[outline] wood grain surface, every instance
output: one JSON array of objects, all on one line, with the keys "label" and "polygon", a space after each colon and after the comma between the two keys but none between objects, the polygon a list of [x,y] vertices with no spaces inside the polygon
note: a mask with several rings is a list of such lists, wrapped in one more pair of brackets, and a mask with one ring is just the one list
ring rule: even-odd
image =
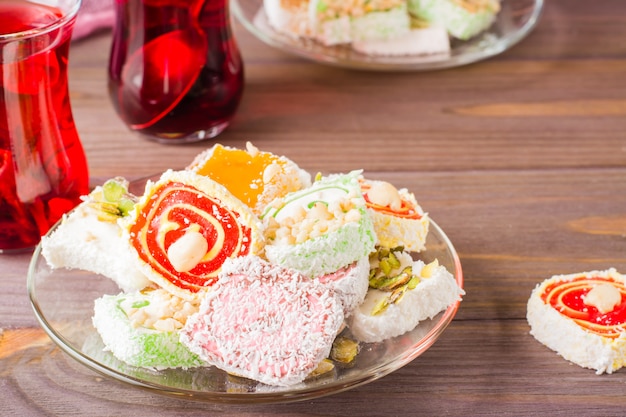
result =
[{"label": "wood grain surface", "polygon": [[[464,67],[432,72],[388,73],[344,70],[312,63],[266,46],[235,23],[235,32],[247,67],[244,98],[233,124],[217,139],[220,143],[239,147],[249,140],[262,149],[286,155],[311,172],[343,172],[360,167],[370,175],[413,190],[422,206],[450,237],[461,257],[467,294],[451,326],[427,352],[403,368],[375,382],[336,395],[292,404],[246,405],[213,404],[167,397],[101,376],[70,358],[51,342],[35,320],[24,284],[31,254],[0,255],[0,416],[342,416],[534,416],[621,416],[626,414],[626,371],[604,376],[568,363],[533,339],[525,319],[527,298],[536,284],[552,275],[613,267],[626,273],[626,1],[549,0],[537,29],[512,49],[492,59]],[[70,59],[70,84],[75,119],[89,160],[93,186],[115,175],[136,179],[172,168],[182,168],[212,142],[173,146],[152,143],[129,133],[115,114],[108,98],[105,76],[111,35],[106,31],[73,44]]]}]

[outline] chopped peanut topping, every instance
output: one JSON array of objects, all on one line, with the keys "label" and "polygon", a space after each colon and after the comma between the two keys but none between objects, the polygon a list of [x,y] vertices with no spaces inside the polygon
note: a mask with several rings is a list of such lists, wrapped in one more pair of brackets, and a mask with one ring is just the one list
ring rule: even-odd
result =
[{"label": "chopped peanut topping", "polygon": [[373,11],[387,11],[402,6],[404,3],[400,0],[325,0],[319,4],[317,12],[318,16],[321,20],[330,20],[342,17],[358,17]]},{"label": "chopped peanut topping", "polygon": [[199,301],[187,301],[173,295],[162,289],[155,289],[144,293],[145,297],[142,298],[130,296],[121,301],[120,306],[128,317],[131,325],[135,328],[141,327],[151,329],[168,332],[179,330],[184,326],[188,317],[198,311],[199,305]]},{"label": "chopped peanut topping", "polygon": [[278,244],[297,244],[308,240],[337,230],[344,225],[349,223],[361,221],[361,213],[355,206],[353,201],[348,197],[328,204],[321,201],[317,201],[307,210],[303,207],[298,208],[291,216],[284,219],[280,225],[273,217],[269,216],[266,219],[266,237]]},{"label": "chopped peanut topping", "polygon": [[496,13],[500,12],[500,3],[496,0],[453,0],[456,4],[462,7],[466,10],[471,13],[477,13],[481,11],[486,10]]}]

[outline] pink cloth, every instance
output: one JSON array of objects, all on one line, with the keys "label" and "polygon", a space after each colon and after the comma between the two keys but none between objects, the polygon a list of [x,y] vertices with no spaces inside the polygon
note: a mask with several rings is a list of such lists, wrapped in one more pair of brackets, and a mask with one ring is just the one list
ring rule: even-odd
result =
[{"label": "pink cloth", "polygon": [[73,33],[73,38],[74,40],[86,37],[99,30],[104,29],[111,28],[114,23],[115,14],[114,7],[114,0],[84,0],[79,11]]}]

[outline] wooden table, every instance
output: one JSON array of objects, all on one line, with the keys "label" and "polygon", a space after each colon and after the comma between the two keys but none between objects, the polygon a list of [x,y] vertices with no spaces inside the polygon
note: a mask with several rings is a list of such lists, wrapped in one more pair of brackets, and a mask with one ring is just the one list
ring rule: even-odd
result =
[{"label": "wooden table", "polygon": [[[235,31],[246,63],[246,86],[242,105],[231,127],[218,138],[221,143],[238,147],[251,140],[261,149],[285,154],[309,171],[342,172],[362,167],[368,175],[410,188],[455,244],[463,266],[467,294],[454,321],[432,348],[407,366],[375,382],[340,394],[300,403],[250,406],[211,404],[166,397],[105,378],[73,361],[51,342],[36,323],[24,286],[29,254],[0,256],[0,328],[0,415],[31,416],[181,416],[220,415],[255,416],[338,416],[489,415],[614,416],[626,414],[626,371],[601,376],[563,360],[531,337],[526,320],[526,301],[535,285],[550,275],[614,267],[626,273],[626,3],[622,0],[549,0],[538,27],[526,40],[498,57],[466,67],[427,73],[374,73],[321,66],[269,48],[236,24]],[[107,95],[105,71],[111,34],[105,32],[72,45],[70,78],[74,113],[89,161],[93,185],[117,174],[134,179],[185,165],[212,142],[183,146],[166,146],[142,140],[129,133],[114,113]]]}]

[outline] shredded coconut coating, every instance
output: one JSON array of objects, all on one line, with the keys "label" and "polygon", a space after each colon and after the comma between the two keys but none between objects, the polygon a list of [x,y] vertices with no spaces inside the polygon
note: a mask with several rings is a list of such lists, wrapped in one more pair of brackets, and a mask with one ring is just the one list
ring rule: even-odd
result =
[{"label": "shredded coconut coating", "polygon": [[362,303],[367,293],[369,285],[369,259],[365,257],[352,264],[333,273],[321,276],[317,278],[322,284],[328,286],[334,290],[336,295],[343,306],[344,310],[344,314],[347,318],[357,306]]},{"label": "shredded coconut coating", "polygon": [[270,264],[254,255],[228,260],[223,266],[218,285],[203,300],[198,313],[190,317],[181,333],[181,341],[207,362],[227,372],[256,380],[269,385],[287,386],[302,382],[329,353],[334,339],[342,325],[344,317],[341,304],[336,298],[333,291],[316,281],[307,279],[295,271]]},{"label": "shredded coconut coating", "polygon": [[620,285],[626,285],[626,278],[617,272],[613,267],[605,271],[594,271],[565,275],[556,275],[540,283],[532,292],[527,305],[527,320],[531,328],[530,333],[535,339],[552,350],[565,359],[582,367],[593,369],[599,374],[606,373],[610,374],[626,365],[626,332],[623,328],[615,337],[606,337],[584,328],[573,319],[563,314],[542,299],[542,295],[548,286],[558,282],[567,282],[579,277],[600,278],[611,280]]},{"label": "shredded coconut coating", "polygon": [[[127,294],[123,293],[116,295],[105,295],[95,300],[92,322],[108,350],[119,360],[133,366],[160,370],[179,367],[185,369],[204,365],[203,361],[180,342],[177,329],[159,330],[154,327],[162,327],[155,321],[144,320],[141,324],[127,315],[123,305],[140,305],[147,302],[152,318],[158,317],[162,324],[167,324],[171,320],[161,315],[171,313],[169,303],[161,299],[161,294],[143,294],[138,292]],[[134,310],[142,310],[146,308],[138,307]],[[133,316],[137,317],[137,312],[133,311]],[[183,320],[181,316],[176,321]]]},{"label": "shredded coconut coating", "polygon": [[[91,194],[70,213],[64,215],[62,222],[51,234],[43,237],[41,243],[43,256],[52,268],[73,268],[90,271],[110,278],[124,291],[136,291],[148,286],[151,282],[140,269],[133,264],[134,258],[127,239],[123,237],[121,228],[116,222],[102,221],[98,219],[98,211],[91,207],[92,202]],[[102,187],[96,187],[95,192],[100,192]]]}]

